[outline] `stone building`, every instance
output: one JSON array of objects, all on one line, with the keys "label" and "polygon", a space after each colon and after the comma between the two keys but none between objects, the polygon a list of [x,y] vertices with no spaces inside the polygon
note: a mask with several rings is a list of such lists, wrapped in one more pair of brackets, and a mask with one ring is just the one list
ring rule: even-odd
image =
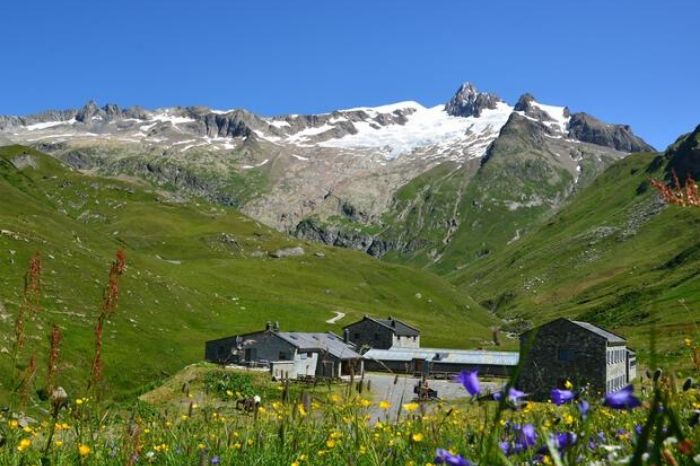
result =
[{"label": "stone building", "polygon": [[560,318],[527,331],[520,336],[520,356],[521,366],[517,384],[518,388],[530,394],[532,400],[548,398],[551,389],[557,387],[562,388],[567,380],[571,382],[577,387],[589,386],[591,390],[601,393],[615,391],[627,385],[636,377],[636,354],[630,349],[626,347],[626,339],[589,323]]},{"label": "stone building", "polygon": [[359,321],[348,325],[344,327],[344,332],[348,336],[349,340],[359,348],[364,346],[377,349],[402,348],[420,348],[420,331],[416,328],[409,325],[390,316],[386,319],[376,319],[365,315],[363,319]]},{"label": "stone building", "polygon": [[284,377],[296,378],[300,376],[310,376],[322,378],[335,378],[352,373],[360,373],[362,369],[361,357],[355,350],[352,344],[332,333],[281,332],[278,326],[268,323],[265,330],[208,341],[205,344],[205,360],[221,364],[233,364],[268,367],[277,378]]}]

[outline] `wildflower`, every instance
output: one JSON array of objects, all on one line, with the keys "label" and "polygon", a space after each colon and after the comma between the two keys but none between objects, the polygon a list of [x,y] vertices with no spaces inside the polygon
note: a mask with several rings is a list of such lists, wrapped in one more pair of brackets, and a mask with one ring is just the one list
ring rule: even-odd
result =
[{"label": "wildflower", "polygon": [[549,394],[552,401],[555,405],[560,406],[574,399],[574,393],[570,390],[559,390],[558,388],[554,388]]},{"label": "wildflower", "polygon": [[88,456],[91,452],[91,448],[88,446],[84,444],[80,444],[78,447],[78,452],[80,456],[84,457]]},{"label": "wildflower", "polygon": [[451,453],[450,451],[443,449],[437,449],[436,451],[435,464],[444,464],[452,466],[472,466],[472,463],[460,455]]},{"label": "wildflower", "polygon": [[[528,395],[523,392],[512,387],[508,391],[507,400],[512,403],[516,404],[523,398]],[[500,401],[504,395],[502,391],[500,392],[495,392],[493,395],[493,400]]]},{"label": "wildflower", "polygon": [[571,390],[573,387],[573,383],[568,380],[567,379],[564,383],[564,388],[568,390]]},{"label": "wildflower", "polygon": [[418,442],[422,442],[424,439],[424,434],[422,433],[413,433],[411,437],[412,441],[418,443]]},{"label": "wildflower", "polygon": [[419,408],[419,404],[415,402],[409,402],[411,403],[404,404],[402,405],[404,410],[408,411],[406,412],[411,412],[415,411]]},{"label": "wildflower", "polygon": [[564,433],[558,433],[553,436],[554,445],[555,444],[559,450],[563,450],[575,444],[577,440],[576,434],[572,432],[566,432]]},{"label": "wildflower", "polygon": [[17,428],[18,426],[19,425],[17,420],[16,419],[12,419],[8,421],[8,426],[11,428]]},{"label": "wildflower", "polygon": [[586,419],[588,414],[590,410],[590,404],[585,400],[580,400],[577,406],[580,413],[583,419]]},{"label": "wildflower", "polygon": [[478,395],[481,391],[480,383],[478,377],[478,371],[470,371],[462,370],[458,376],[457,375],[457,380],[462,384],[469,394],[473,396]]},{"label": "wildflower", "polygon": [[220,459],[218,455],[216,455],[212,457],[209,464],[216,465],[220,464]]},{"label": "wildflower", "polygon": [[365,408],[371,406],[371,401],[363,398],[363,399],[360,400],[360,405]]},{"label": "wildflower", "polygon": [[563,421],[565,425],[572,425],[574,422],[574,418],[571,414],[567,414],[563,417]]},{"label": "wildflower", "polygon": [[63,441],[59,440],[55,440],[57,441],[54,441],[54,445],[59,448],[63,445]]},{"label": "wildflower", "polygon": [[31,440],[27,438],[23,438],[19,443],[17,447],[18,451],[22,452],[29,448],[31,444]]},{"label": "wildflower", "polygon": [[199,443],[198,445],[198,449],[200,450],[204,450],[206,447],[206,445],[202,443]]},{"label": "wildflower", "polygon": [[391,407],[391,403],[388,401],[384,400],[379,402],[379,408],[385,410],[390,408]]},{"label": "wildflower", "polygon": [[534,445],[536,441],[537,435],[534,426],[531,424],[526,424],[519,429],[518,438],[517,442],[526,448]]},{"label": "wildflower", "polygon": [[336,441],[332,439],[328,439],[325,444],[327,448],[331,449],[335,447],[336,443]]},{"label": "wildflower", "polygon": [[605,394],[604,406],[614,409],[631,409],[638,406],[641,404],[640,400],[633,395],[633,385],[629,385],[615,392]]},{"label": "wildflower", "polygon": [[691,347],[692,345],[692,340],[689,338],[685,338],[684,341],[686,347]]}]

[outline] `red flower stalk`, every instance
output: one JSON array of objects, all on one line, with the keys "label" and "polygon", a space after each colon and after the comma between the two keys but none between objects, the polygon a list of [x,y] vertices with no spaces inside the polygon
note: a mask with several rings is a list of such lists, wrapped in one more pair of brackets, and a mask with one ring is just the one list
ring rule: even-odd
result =
[{"label": "red flower stalk", "polygon": [[125,256],[124,251],[120,249],[116,254],[116,258],[110,268],[108,284],[104,292],[101,311],[98,317],[95,329],[95,355],[93,361],[91,372],[91,377],[89,386],[96,388],[103,378],[103,369],[102,354],[104,321],[113,314],[116,309],[119,297],[119,280],[125,269]]},{"label": "red flower stalk", "polygon": [[24,373],[20,394],[21,400],[21,406],[23,410],[26,409],[28,402],[32,384],[37,371],[36,355],[33,352],[29,362],[29,363]]},{"label": "red flower stalk", "polygon": [[687,175],[686,181],[684,186],[681,185],[675,171],[672,172],[673,180],[673,188],[658,180],[650,179],[650,183],[659,193],[663,200],[667,203],[684,207],[693,206],[700,207],[700,196],[696,182],[690,174]]},{"label": "red flower stalk", "polygon": [[16,361],[20,351],[24,347],[25,341],[25,324],[26,314],[28,310],[38,314],[40,307],[40,294],[41,288],[40,281],[42,268],[41,255],[37,252],[31,258],[28,270],[25,274],[24,280],[23,299],[20,305],[15,323],[15,361]]},{"label": "red flower stalk", "polygon": [[47,392],[48,396],[52,396],[53,393],[55,380],[58,372],[58,366],[60,351],[60,345],[62,337],[60,329],[57,325],[54,324],[50,336],[50,349],[48,362],[47,385]]}]

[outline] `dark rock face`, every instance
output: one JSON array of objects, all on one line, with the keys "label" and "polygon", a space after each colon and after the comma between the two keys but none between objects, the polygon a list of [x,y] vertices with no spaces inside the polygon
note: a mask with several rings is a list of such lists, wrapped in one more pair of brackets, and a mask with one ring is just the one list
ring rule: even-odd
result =
[{"label": "dark rock face", "polygon": [[453,98],[445,105],[445,111],[452,116],[456,116],[467,117],[472,116],[479,117],[484,109],[495,109],[497,104],[501,99],[496,95],[488,93],[481,93],[470,83],[466,83],[460,86]]},{"label": "dark rock face", "polygon": [[698,125],[692,133],[683,136],[668,148],[665,154],[669,161],[667,167],[667,171],[670,177],[673,172],[675,172],[681,183],[685,183],[688,176],[692,176],[696,181],[700,180],[700,125]]},{"label": "dark rock face", "polygon": [[363,251],[374,257],[381,257],[388,252],[395,249],[397,245],[367,233],[345,228],[335,225],[325,225],[313,218],[307,218],[298,223],[295,230],[292,232],[297,238],[321,242],[330,245]]},{"label": "dark rock face", "polygon": [[620,151],[627,152],[631,152],[654,151],[655,149],[633,133],[631,129],[628,125],[623,125],[607,124],[585,113],[572,113],[569,125],[569,137],[576,139],[580,141],[613,148]]},{"label": "dark rock face", "polygon": [[516,104],[514,108],[515,111],[523,111],[526,115],[541,121],[554,121],[545,111],[533,105],[532,106],[532,102],[537,100],[531,94],[527,93],[521,96]]}]

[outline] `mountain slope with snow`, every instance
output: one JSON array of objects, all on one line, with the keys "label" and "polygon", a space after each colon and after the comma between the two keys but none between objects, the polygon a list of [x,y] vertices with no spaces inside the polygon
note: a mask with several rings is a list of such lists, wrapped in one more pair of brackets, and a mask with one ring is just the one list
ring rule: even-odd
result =
[{"label": "mountain slope with snow", "polygon": [[[140,177],[180,195],[198,195],[232,206],[275,228],[328,243],[364,250],[374,255],[431,264],[446,261],[450,267],[460,266],[460,261],[447,261],[452,242],[465,233],[465,222],[482,224],[485,219],[469,214],[467,205],[510,209],[529,221],[507,220],[498,230],[509,238],[558,208],[571,194],[593,178],[607,163],[633,151],[650,149],[624,125],[610,125],[582,113],[570,113],[567,108],[540,103],[527,93],[513,107],[493,94],[480,92],[471,84],[465,82],[446,104],[428,108],[412,100],[378,107],[360,107],[313,115],[260,116],[244,110],[213,110],[202,107],[182,107],[148,110],[138,107],[123,109],[113,103],[100,108],[92,101],[79,110],[50,111],[26,117],[0,117],[0,139],[30,145],[47,152],[81,170],[92,170],[107,175]],[[470,253],[473,258],[499,245],[492,245]]]}]

